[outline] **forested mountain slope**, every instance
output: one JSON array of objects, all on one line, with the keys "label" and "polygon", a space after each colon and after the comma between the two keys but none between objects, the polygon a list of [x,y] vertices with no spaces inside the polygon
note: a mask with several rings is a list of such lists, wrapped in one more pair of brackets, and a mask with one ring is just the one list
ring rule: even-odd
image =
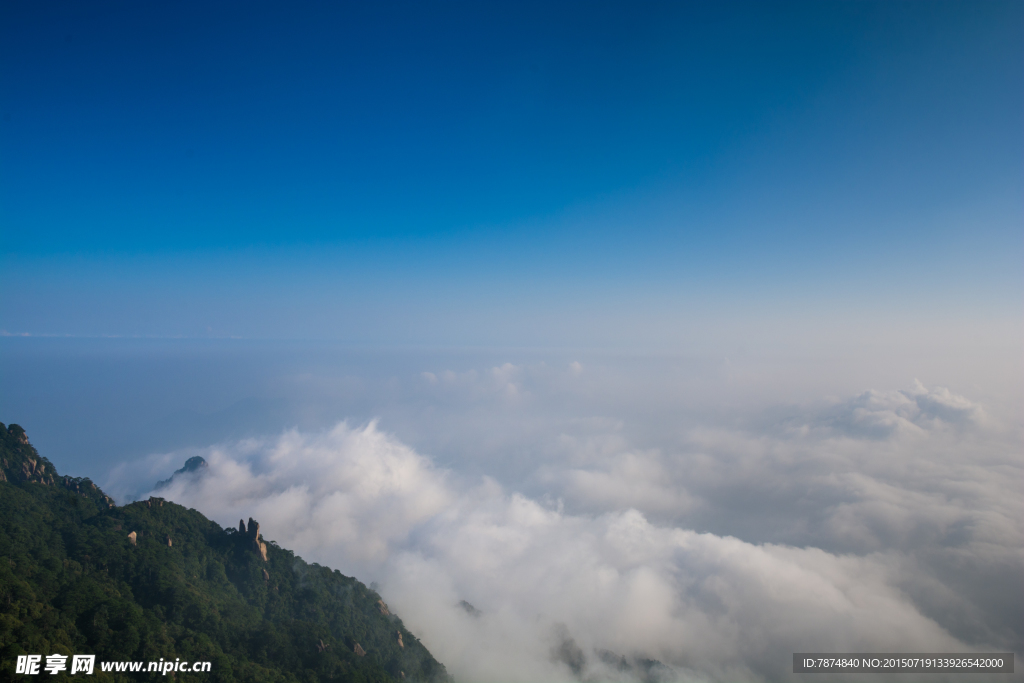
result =
[{"label": "forested mountain slope", "polygon": [[[173,681],[367,681],[448,681],[446,670],[387,608],[378,594],[354,579],[297,557],[291,552],[261,538],[253,521],[239,529],[224,529],[194,510],[155,498],[119,507],[89,480],[59,476],[51,463],[36,452],[20,426],[0,424],[0,678],[31,680],[13,673],[18,655],[80,654],[94,654],[99,661],[211,661],[210,673],[173,673]],[[169,680],[158,673],[103,673],[98,667],[88,681]],[[44,677],[53,681],[83,679],[66,671]]]}]

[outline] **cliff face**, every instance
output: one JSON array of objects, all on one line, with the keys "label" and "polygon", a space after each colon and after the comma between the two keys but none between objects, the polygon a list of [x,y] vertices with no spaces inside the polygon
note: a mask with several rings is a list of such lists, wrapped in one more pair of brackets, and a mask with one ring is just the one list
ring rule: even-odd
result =
[{"label": "cliff face", "polygon": [[0,422],[0,436],[3,440],[4,449],[0,461],[0,481],[21,482],[36,482],[46,485],[53,485],[56,474],[55,469],[49,461],[41,457],[35,449],[29,442],[25,432],[19,425],[13,424],[5,428]]},{"label": "cliff face", "polygon": [[259,524],[250,517],[248,521],[248,530],[240,519],[240,531],[244,532],[252,541],[254,549],[265,563],[267,560],[267,546],[261,539],[260,535]]},{"label": "cliff face", "polygon": [[6,678],[19,654],[96,654],[99,660],[207,660],[214,663],[211,674],[177,675],[180,681],[447,681],[445,669],[383,604],[381,597],[358,581],[330,569],[306,562],[261,536],[257,521],[227,531],[197,512],[158,498],[118,507],[88,479],[60,477],[49,461],[39,456],[20,427],[0,425],[0,558],[0,655],[0,678]]},{"label": "cliff face", "polygon": [[107,496],[88,478],[80,478],[58,475],[55,468],[50,461],[40,455],[31,444],[23,428],[14,423],[8,427],[0,423],[0,482],[8,482],[14,484],[38,483],[44,486],[57,487],[72,491],[90,500],[93,504],[103,507],[114,507],[113,501]]}]

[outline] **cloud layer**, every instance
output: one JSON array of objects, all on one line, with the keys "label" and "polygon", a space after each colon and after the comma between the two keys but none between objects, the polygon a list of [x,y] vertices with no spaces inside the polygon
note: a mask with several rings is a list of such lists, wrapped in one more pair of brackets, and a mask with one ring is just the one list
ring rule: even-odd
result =
[{"label": "cloud layer", "polygon": [[[780,414],[766,410],[730,428],[690,427],[678,443],[654,448],[636,448],[614,419],[582,420],[571,433],[549,433],[521,486],[440,466],[372,423],[227,443],[203,452],[211,467],[204,476],[179,477],[159,494],[200,510],[226,525],[253,515],[270,539],[361,579],[378,581],[387,600],[459,680],[776,680],[788,678],[792,651],[958,651],[1015,649],[1022,640],[1020,576],[1024,573],[1024,511],[1016,490],[1024,467],[1014,433],[998,428],[981,407],[946,390],[917,386],[904,392],[872,392]],[[521,368],[506,366],[479,373],[424,375],[423,380],[508,401],[526,400]]]}]

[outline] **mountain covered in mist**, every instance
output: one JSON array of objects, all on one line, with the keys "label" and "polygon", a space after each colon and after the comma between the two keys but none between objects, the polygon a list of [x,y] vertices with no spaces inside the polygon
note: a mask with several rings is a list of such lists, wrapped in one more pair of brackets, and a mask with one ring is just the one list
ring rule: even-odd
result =
[{"label": "mountain covered in mist", "polygon": [[[21,426],[0,424],[0,605],[0,658],[5,678],[13,674],[14,664],[20,654],[95,654],[97,661],[154,661],[161,660],[212,661],[211,673],[177,673],[175,680],[288,682],[347,681],[448,681],[447,671],[389,610],[377,592],[335,570],[306,562],[272,541],[263,541],[253,520],[237,529],[224,529],[196,511],[155,497],[119,507],[88,479],[59,476],[53,465],[33,448]],[[126,674],[102,673],[97,666],[94,680],[145,680],[161,678],[157,673]],[[64,681],[67,672],[46,678]]]}]

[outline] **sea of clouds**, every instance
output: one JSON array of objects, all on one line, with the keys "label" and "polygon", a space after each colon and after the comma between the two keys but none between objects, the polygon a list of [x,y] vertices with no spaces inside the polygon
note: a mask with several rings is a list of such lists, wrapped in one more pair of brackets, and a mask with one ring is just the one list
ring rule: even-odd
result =
[{"label": "sea of clouds", "polygon": [[[1022,651],[1024,603],[1019,581],[1024,574],[1024,461],[1019,424],[988,406],[935,385],[864,391],[801,403],[718,400],[712,411],[698,400],[680,401],[662,391],[646,397],[644,383],[616,382],[612,369],[600,374],[576,361],[560,367],[542,364],[419,372],[403,389],[417,409],[394,413],[408,440],[375,420],[341,421],[326,429],[301,429],[155,456],[115,473],[114,481],[175,466],[197,453],[210,463],[204,473],[178,477],[155,494],[197,509],[228,527],[249,516],[258,520],[265,536],[305,557],[377,585],[385,600],[459,681],[619,680],[765,681],[791,679],[792,652],[921,652]],[[677,392],[692,397],[693,385]]]}]

